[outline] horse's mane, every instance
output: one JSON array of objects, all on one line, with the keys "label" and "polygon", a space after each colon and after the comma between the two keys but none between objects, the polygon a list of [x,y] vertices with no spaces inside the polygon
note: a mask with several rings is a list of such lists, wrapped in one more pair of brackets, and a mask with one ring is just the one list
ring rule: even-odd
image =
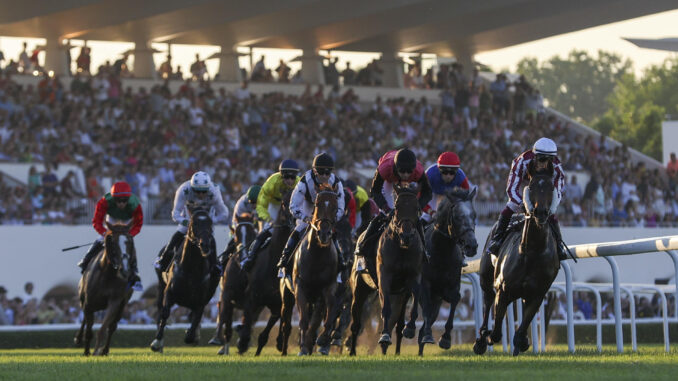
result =
[{"label": "horse's mane", "polygon": [[470,198],[471,192],[460,187],[454,187],[446,192],[445,194],[447,198],[456,199],[463,201],[468,201]]},{"label": "horse's mane", "polygon": [[320,183],[319,185],[318,183],[317,190],[319,192],[323,192],[327,191],[334,192],[334,188],[329,184],[327,183]]}]

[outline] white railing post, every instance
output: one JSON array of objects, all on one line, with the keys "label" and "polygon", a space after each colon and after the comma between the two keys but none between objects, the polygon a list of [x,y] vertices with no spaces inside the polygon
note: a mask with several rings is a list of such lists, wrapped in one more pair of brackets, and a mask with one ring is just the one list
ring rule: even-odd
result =
[{"label": "white railing post", "polygon": [[575,337],[574,332],[573,309],[573,291],[572,272],[570,266],[566,261],[562,261],[561,266],[565,274],[566,298],[567,339],[568,343],[568,351],[571,353],[575,353]]},{"label": "white railing post", "polygon": [[539,324],[540,330],[540,352],[545,352],[546,338],[545,336],[546,328],[545,326],[546,322],[545,316],[546,318],[545,309],[545,301],[542,301],[542,303],[539,310],[540,322],[539,320],[540,326]]},{"label": "white railing post", "polygon": [[[520,299],[519,299],[512,303],[507,306],[506,317],[508,329],[507,332],[507,338],[509,347],[513,350],[513,342],[515,335],[515,317],[514,313],[516,309],[517,304],[520,304]],[[518,321],[520,321],[520,317],[518,317]]]},{"label": "white railing post", "polygon": [[631,333],[632,351],[637,353],[637,333],[636,326],[637,328],[635,317],[635,297],[631,289],[628,287],[621,286],[620,288],[627,293],[630,301],[629,305],[630,305],[629,309],[631,326]]},{"label": "white railing post", "polygon": [[671,258],[673,262],[674,266],[674,280],[676,289],[674,295],[674,320],[678,322],[678,253],[674,250],[667,250],[666,252]]},{"label": "white railing post", "polygon": [[623,353],[623,342],[622,319],[621,305],[619,273],[618,266],[615,259],[609,256],[603,257],[607,260],[610,265],[612,271],[613,279],[613,295],[614,299],[615,321],[615,332],[617,349],[618,353]]}]

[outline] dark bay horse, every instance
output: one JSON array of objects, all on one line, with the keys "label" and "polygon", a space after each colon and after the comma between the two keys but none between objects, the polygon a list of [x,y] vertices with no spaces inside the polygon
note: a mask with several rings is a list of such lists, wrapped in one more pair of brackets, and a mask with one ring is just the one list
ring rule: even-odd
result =
[{"label": "dark bay horse", "polygon": [[[490,255],[486,252],[487,242],[481,259],[479,275],[484,298],[484,318],[479,337],[474,346],[474,353],[483,354],[488,346],[500,341],[502,336],[502,322],[509,304],[518,299],[524,300],[525,306],[523,318],[513,340],[513,356],[525,351],[529,348],[527,329],[556,276],[560,265],[557,253],[557,244],[548,220],[550,216],[550,208],[555,193],[551,173],[534,175],[524,191],[524,204],[526,211],[522,232],[516,231],[509,232],[501,246],[495,265]],[[489,313],[493,304],[495,311],[495,324],[491,334],[488,330]]]},{"label": "dark bay horse", "polygon": [[[129,262],[130,255],[134,255],[134,247],[132,237],[127,234],[132,224],[120,225],[111,225],[107,221],[106,225],[108,229],[104,239],[104,249],[89,264],[82,276],[79,283],[79,293],[81,305],[84,315],[84,319],[74,341],[79,346],[85,333],[84,348],[84,355],[89,356],[92,336],[92,326],[94,322],[94,311],[107,310],[101,327],[98,332],[94,355],[108,355],[112,336],[122,315],[125,306],[133,292],[128,281],[130,273]],[[126,249],[123,254],[121,239],[125,240],[124,244]]]},{"label": "dark bay horse", "polygon": [[332,340],[331,344],[341,348],[343,335],[344,332],[350,322],[350,308],[352,296],[349,281],[353,259],[353,254],[355,247],[355,240],[353,239],[352,228],[346,214],[335,226],[335,231],[336,239],[340,253],[339,254],[344,262],[344,267],[339,275],[340,282],[338,283],[335,298],[336,305],[335,312],[335,327],[332,333]]},{"label": "dark bay horse", "polygon": [[430,299],[428,295],[419,293],[428,291],[421,287],[421,273],[424,256],[424,244],[421,240],[417,229],[420,213],[417,196],[420,189],[394,184],[395,198],[394,215],[387,227],[380,237],[377,252],[377,270],[379,294],[381,304],[382,334],[378,342],[381,346],[383,355],[391,343],[391,333],[397,322],[397,333],[399,341],[401,337],[406,305],[411,295],[419,296],[422,300],[424,324],[419,342],[423,344],[433,343],[430,319],[430,309],[427,304]]},{"label": "dark bay horse", "polygon": [[[256,355],[260,355],[261,351],[268,341],[269,335],[273,327],[280,318],[282,303],[276,265],[280,258],[283,249],[292,230],[294,221],[289,211],[289,203],[291,192],[288,192],[282,199],[280,208],[272,229],[272,234],[268,244],[261,249],[250,273],[244,300],[242,325],[238,329],[239,338],[237,344],[239,353],[244,353],[248,350],[253,325],[255,324],[264,307],[268,308],[270,315],[267,324],[263,331],[259,334]],[[282,326],[278,333],[276,346],[278,350],[282,352]],[[227,326],[227,330],[231,328]]]},{"label": "dark bay horse", "polygon": [[167,273],[163,273],[159,270],[156,271],[159,283],[158,307],[159,313],[157,334],[150,347],[153,351],[162,352],[164,344],[164,331],[171,308],[175,303],[191,310],[190,316],[191,326],[186,332],[184,340],[186,344],[197,344],[198,340],[200,322],[206,305],[214,294],[219,280],[218,276],[212,275],[208,258],[211,253],[216,253],[216,244],[212,231],[213,223],[207,211],[199,209],[194,211],[191,217],[184,243],[180,261],[172,263]]},{"label": "dark bay horse", "polygon": [[280,283],[280,290],[283,300],[282,314],[283,326],[283,349],[282,354],[286,356],[291,323],[292,311],[295,301],[299,311],[300,350],[299,355],[310,355],[316,342],[316,332],[321,319],[313,319],[315,324],[310,324],[315,310],[324,310],[324,325],[323,330],[317,339],[318,351],[324,355],[329,354],[330,344],[330,335],[334,327],[336,303],[335,299],[338,258],[338,253],[332,241],[332,236],[335,223],[338,205],[338,196],[336,188],[326,184],[322,184],[316,188],[317,194],[314,203],[314,209],[308,232],[301,240],[298,247],[295,251],[292,279],[293,285],[293,293],[283,277]]},{"label": "dark bay horse", "polygon": [[[457,188],[446,193],[438,206],[434,222],[426,232],[426,240],[430,255],[430,261],[424,261],[423,268],[422,287],[429,291],[431,312],[429,319],[432,324],[436,319],[443,301],[450,303],[450,312],[446,322],[444,332],[439,341],[439,346],[444,349],[449,349],[451,345],[451,335],[456,307],[461,297],[460,291],[463,256],[471,257],[476,254],[478,246],[475,233],[476,214],[472,203],[478,189],[474,188],[469,191]],[[413,337],[417,311],[415,302],[412,311],[411,319],[407,324],[410,334],[404,333],[405,337]],[[419,355],[423,354],[423,344],[420,342]]]},{"label": "dark bay horse", "polygon": [[217,319],[217,324],[214,336],[209,343],[223,346],[218,354],[228,354],[229,350],[229,345],[232,335],[232,331],[231,327],[233,319],[233,312],[234,308],[243,309],[246,296],[245,292],[248,284],[248,274],[240,267],[241,256],[248,255],[248,248],[255,238],[256,232],[254,225],[254,219],[252,215],[248,214],[237,217],[238,223],[233,232],[236,251],[228,260],[223,273],[220,284],[222,292],[218,304],[219,313]]}]

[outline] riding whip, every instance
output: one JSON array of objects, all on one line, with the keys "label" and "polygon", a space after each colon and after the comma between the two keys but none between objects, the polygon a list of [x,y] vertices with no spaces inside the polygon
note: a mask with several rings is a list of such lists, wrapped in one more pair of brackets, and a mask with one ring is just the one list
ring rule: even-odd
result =
[{"label": "riding whip", "polygon": [[91,242],[89,243],[65,248],[62,249],[62,252],[64,252],[76,249],[83,247],[92,245],[93,242]]}]

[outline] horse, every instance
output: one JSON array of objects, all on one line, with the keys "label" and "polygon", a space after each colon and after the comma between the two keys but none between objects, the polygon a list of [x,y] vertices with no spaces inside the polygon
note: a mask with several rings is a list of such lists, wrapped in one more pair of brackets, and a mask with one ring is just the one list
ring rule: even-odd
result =
[{"label": "horse", "polygon": [[[131,224],[112,224],[105,222],[108,230],[104,238],[104,249],[89,264],[79,282],[79,292],[81,307],[84,314],[84,319],[74,341],[76,345],[80,345],[85,332],[84,355],[89,357],[92,335],[92,326],[94,322],[94,312],[102,310],[106,310],[102,325],[98,332],[95,346],[94,355],[108,355],[112,336],[122,315],[124,308],[133,293],[128,280],[130,275],[129,260],[130,256],[134,254],[134,246],[132,237],[128,235]],[[120,240],[124,238],[126,251],[122,252]]]},{"label": "horse", "polygon": [[420,213],[417,196],[420,187],[403,186],[394,184],[395,198],[394,216],[380,237],[377,252],[377,272],[380,303],[381,303],[382,333],[378,341],[382,349],[382,353],[386,354],[387,349],[391,344],[391,333],[397,322],[398,326],[397,333],[400,341],[404,324],[405,309],[411,294],[421,297],[424,313],[424,325],[420,342],[424,344],[433,343],[431,325],[429,320],[428,295],[418,295],[426,290],[421,287],[421,277],[422,263],[424,259],[424,243],[420,238],[417,227]]},{"label": "horse", "polygon": [[[236,252],[228,260],[223,273],[220,283],[222,292],[218,306],[219,312],[214,336],[208,343],[223,346],[218,354],[228,354],[228,345],[232,336],[232,330],[231,328],[234,308],[242,309],[247,296],[245,292],[248,284],[248,278],[247,273],[241,268],[240,264],[241,256],[247,256],[249,247],[255,238],[256,232],[254,226],[254,219],[252,215],[248,213],[237,218],[238,222],[233,232],[236,246]],[[226,327],[226,331],[224,335],[224,327]]]},{"label": "horse", "polygon": [[308,355],[312,353],[317,329],[320,323],[320,319],[313,319],[314,324],[310,324],[314,309],[325,309],[323,330],[317,339],[318,352],[328,356],[330,347],[330,335],[333,329],[336,305],[335,301],[336,283],[338,264],[338,253],[332,241],[332,235],[335,223],[338,205],[337,185],[333,187],[327,184],[322,184],[316,187],[313,216],[308,231],[301,240],[295,252],[291,287],[283,277],[280,283],[280,290],[283,301],[281,313],[283,322],[283,355],[287,354],[288,341],[291,328],[291,320],[292,310],[296,300],[299,316],[300,342],[300,350],[299,355]]},{"label": "horse", "polygon": [[[270,314],[266,327],[259,335],[256,355],[258,356],[267,342],[272,328],[280,318],[282,303],[276,265],[280,258],[282,251],[293,228],[293,219],[289,211],[289,202],[291,191],[282,197],[280,209],[274,223],[270,239],[258,255],[249,276],[249,281],[245,293],[246,297],[243,306],[243,314],[242,323],[237,329],[239,337],[237,344],[239,354],[245,353],[248,349],[253,325],[257,320],[264,307],[269,308]],[[282,352],[282,326],[279,330],[276,342],[276,348]],[[224,346],[223,351],[229,348]],[[230,330],[229,325],[225,329]]]},{"label": "horse", "polygon": [[[499,251],[495,264],[486,250],[488,241],[485,246],[484,253],[480,263],[480,282],[484,298],[484,319],[473,350],[477,354],[483,354],[489,345],[499,342],[502,336],[502,322],[509,304],[519,298],[524,300],[525,305],[523,318],[513,338],[513,355],[516,356],[529,348],[527,329],[556,276],[560,265],[557,253],[557,243],[549,222],[550,210],[555,191],[551,173],[532,175],[528,186],[524,190],[523,200],[526,212],[521,235],[520,231],[509,231]],[[492,333],[488,331],[489,314],[493,303],[495,310],[495,324]]]},{"label": "horse", "polygon": [[351,289],[349,283],[349,278],[351,273],[352,257],[355,246],[355,242],[353,238],[352,228],[346,215],[338,221],[335,227],[335,234],[340,256],[344,262],[344,266],[339,275],[341,282],[337,284],[337,288],[335,296],[335,316],[331,317],[335,320],[335,327],[331,335],[332,339],[331,344],[341,348],[342,342],[343,334],[350,321]]},{"label": "horse", "polygon": [[183,246],[182,254],[178,262],[173,262],[166,274],[156,269],[160,291],[157,304],[159,312],[157,334],[151,345],[151,349],[156,352],[162,352],[164,344],[164,331],[171,308],[175,303],[191,310],[190,316],[191,326],[186,332],[184,339],[185,344],[197,344],[199,340],[199,326],[205,307],[214,294],[220,277],[212,273],[209,261],[210,254],[216,253],[216,243],[212,233],[213,223],[207,211],[198,208],[192,214]]},{"label": "horse", "polygon": [[[461,297],[460,290],[463,256],[471,257],[476,254],[478,246],[475,233],[476,214],[473,205],[473,200],[478,189],[474,187],[470,191],[456,188],[447,192],[440,202],[434,221],[426,231],[426,242],[430,255],[430,261],[424,261],[422,273],[422,287],[427,290],[431,299],[429,303],[431,310],[429,321],[434,322],[437,318],[443,300],[450,304],[450,312],[445,325],[445,330],[438,343],[442,349],[449,349],[451,345],[451,335],[456,307]],[[408,338],[413,338],[417,313],[417,297],[415,297],[410,320],[407,324],[403,335]],[[424,344],[419,343],[419,355],[423,355]]]}]

